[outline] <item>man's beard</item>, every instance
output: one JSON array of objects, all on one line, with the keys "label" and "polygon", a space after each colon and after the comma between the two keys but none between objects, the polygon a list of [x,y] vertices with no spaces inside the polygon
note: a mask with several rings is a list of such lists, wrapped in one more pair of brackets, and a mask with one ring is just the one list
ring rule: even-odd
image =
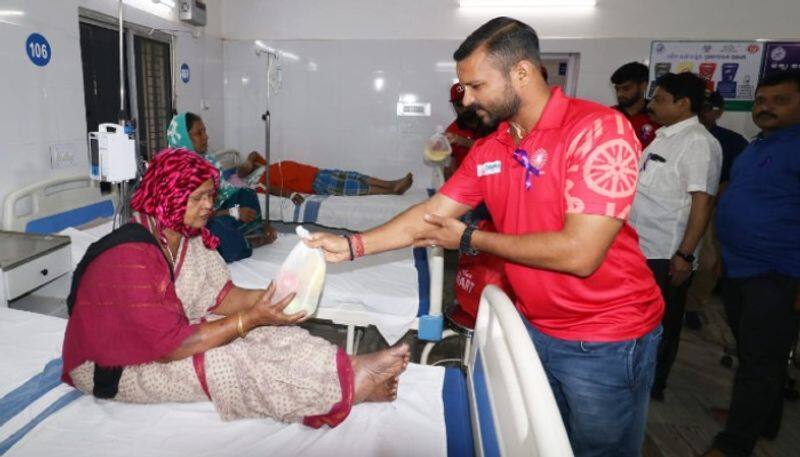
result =
[{"label": "man's beard", "polygon": [[483,124],[480,118],[477,114],[474,109],[468,108],[458,114],[456,119],[456,123],[459,128],[463,130],[476,130]]},{"label": "man's beard", "polygon": [[621,108],[630,108],[641,100],[643,99],[644,94],[640,92],[636,95],[637,96],[627,100],[624,99],[622,100],[618,98],[618,106]]},{"label": "man's beard", "polygon": [[520,97],[514,92],[510,84],[506,84],[503,94],[502,100],[489,106],[484,106],[474,103],[470,108],[476,111],[479,109],[484,111],[485,117],[481,115],[481,121],[487,125],[496,125],[500,122],[508,119],[516,115],[520,108],[522,102]]}]

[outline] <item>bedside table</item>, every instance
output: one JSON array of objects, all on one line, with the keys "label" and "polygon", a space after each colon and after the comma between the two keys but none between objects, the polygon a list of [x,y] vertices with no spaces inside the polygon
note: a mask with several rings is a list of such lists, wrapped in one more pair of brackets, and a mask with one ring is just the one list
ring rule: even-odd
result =
[{"label": "bedside table", "polygon": [[71,263],[70,238],[66,236],[33,234],[18,232],[0,231],[0,307],[8,307],[8,302],[21,296],[55,279],[71,270]]}]

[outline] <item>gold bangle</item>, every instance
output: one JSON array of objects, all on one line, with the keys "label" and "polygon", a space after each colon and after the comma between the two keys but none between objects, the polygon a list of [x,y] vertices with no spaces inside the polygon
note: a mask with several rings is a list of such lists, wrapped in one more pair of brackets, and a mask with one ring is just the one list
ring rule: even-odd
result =
[{"label": "gold bangle", "polygon": [[241,338],[245,338],[246,334],[244,330],[242,315],[241,311],[237,313],[238,315],[238,321],[237,325],[238,333]]}]

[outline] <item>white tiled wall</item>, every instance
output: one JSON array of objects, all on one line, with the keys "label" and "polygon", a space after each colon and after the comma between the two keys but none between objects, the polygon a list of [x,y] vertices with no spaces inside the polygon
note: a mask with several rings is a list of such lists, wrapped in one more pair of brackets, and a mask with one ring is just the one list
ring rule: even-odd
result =
[{"label": "white tiled wall", "polygon": [[[117,2],[112,0],[1,0],[0,10],[22,11],[24,15],[0,17],[0,202],[13,190],[50,177],[80,175],[86,171],[86,127],[79,34],[78,9],[83,7],[109,15],[116,15]],[[197,40],[187,33],[179,33],[177,41],[177,60],[187,62],[195,69],[189,84],[178,83],[178,108],[195,110],[208,119],[213,137],[212,146],[224,144],[222,96],[222,42],[218,35],[219,24],[217,19],[216,31],[207,29]],[[52,47],[52,55],[48,66],[39,67],[30,62],[25,52],[25,40],[33,31],[44,35]],[[176,21],[125,5],[125,20],[148,27],[191,30]],[[65,145],[73,151],[74,164],[68,168],[51,169],[50,148],[54,144]],[[205,99],[208,110],[200,110],[200,99]],[[141,5],[150,8],[153,2],[138,0]],[[210,8],[218,11],[218,3],[210,2]]]},{"label": "white tiled wall", "polygon": [[[437,124],[446,125],[453,117],[446,95],[454,73],[436,62],[450,62],[453,50],[469,32],[495,14],[471,15],[457,9],[453,0],[429,0],[417,2],[338,0],[320,3],[314,0],[208,0],[209,24],[203,30],[180,25],[171,14],[151,14],[158,7],[150,0],[126,0],[125,20],[149,27],[183,30],[177,34],[176,67],[185,62],[193,71],[189,83],[177,82],[178,109],[194,111],[206,120],[212,148],[233,147],[245,152],[264,149],[262,114],[266,104],[266,56],[255,57],[253,38],[266,38],[269,44],[298,56],[300,60],[282,59],[283,87],[272,99],[273,123],[273,160],[292,158],[324,167],[350,168],[392,179],[409,170],[418,176],[417,183],[427,185],[429,170],[421,161],[422,146]],[[9,191],[51,176],[85,173],[85,116],[78,24],[79,6],[113,16],[118,6],[116,0],[1,0],[0,9],[25,11],[24,17],[0,17],[0,202]],[[604,0],[593,13],[578,15],[511,13],[534,25],[542,35],[543,52],[579,53],[578,96],[609,104],[614,102],[608,78],[616,67],[631,60],[647,60],[652,38],[709,38],[720,39],[785,38],[796,35],[793,21],[800,4],[795,0],[776,0],[763,5],[743,0],[711,0],[697,4],[684,0],[678,5],[658,0]],[[25,38],[34,31],[44,34],[53,47],[53,57],[47,68],[33,66],[24,51]],[[433,105],[431,118],[397,118],[395,106],[401,94],[412,94]],[[49,149],[54,143],[74,148],[75,165],[64,169],[51,170]],[[746,113],[726,113],[721,123],[749,135],[757,131]],[[376,91],[373,80],[381,76],[385,81],[382,91]],[[199,38],[184,32],[201,31]]]},{"label": "white tiled wall", "polygon": [[[335,41],[292,41],[266,42],[270,46],[296,55],[299,60],[281,57],[282,85],[277,95],[271,95],[272,128],[272,161],[290,159],[312,164],[318,167],[352,169],[383,178],[397,178],[411,170],[417,178],[416,183],[426,187],[430,181],[430,168],[422,163],[423,144],[439,125],[447,126],[454,117],[449,101],[449,89],[455,77],[454,68],[437,66],[437,62],[450,62],[455,43],[448,40],[339,40]],[[261,117],[266,105],[266,55],[256,56],[254,41],[226,41],[224,45],[226,138],[228,145],[243,151],[264,151],[264,126]],[[397,102],[403,94],[413,94],[419,102],[432,103],[431,117],[397,117]],[[375,78],[383,78],[384,84],[381,90],[376,89]]]}]

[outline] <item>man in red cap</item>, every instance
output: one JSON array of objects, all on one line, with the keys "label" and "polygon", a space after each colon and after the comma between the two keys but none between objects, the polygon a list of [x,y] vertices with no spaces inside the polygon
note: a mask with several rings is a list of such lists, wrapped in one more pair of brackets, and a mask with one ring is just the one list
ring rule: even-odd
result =
[{"label": "man in red cap", "polygon": [[450,101],[457,116],[455,120],[449,125],[445,132],[450,144],[452,151],[452,157],[450,165],[445,170],[445,176],[448,178],[460,165],[462,161],[466,156],[474,142],[479,138],[489,133],[494,129],[486,129],[480,119],[474,111],[464,106],[462,102],[464,94],[464,87],[458,83],[451,85],[450,94]]}]

